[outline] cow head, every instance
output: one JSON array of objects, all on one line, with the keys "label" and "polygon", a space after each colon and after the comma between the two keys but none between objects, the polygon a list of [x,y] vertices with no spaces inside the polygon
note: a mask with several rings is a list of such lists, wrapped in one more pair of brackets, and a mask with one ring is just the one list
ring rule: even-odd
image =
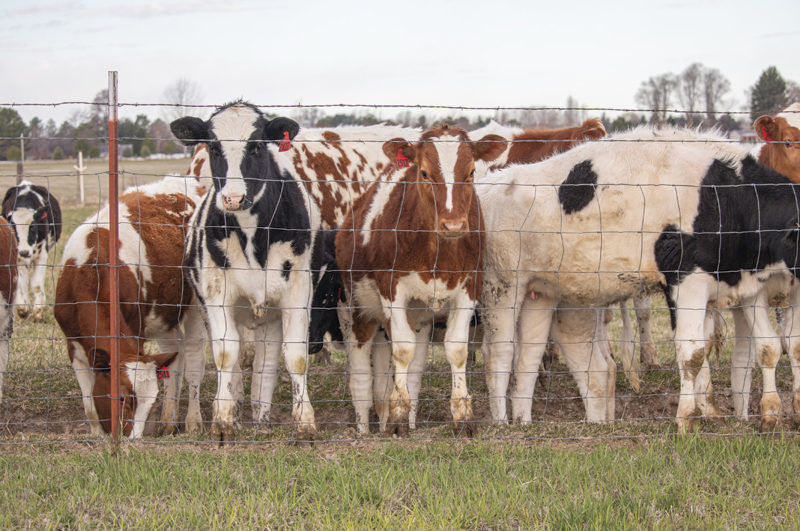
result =
[{"label": "cow head", "polygon": [[35,205],[27,206],[21,205],[6,214],[6,218],[13,226],[18,242],[18,256],[21,264],[30,264],[37,258],[42,249],[46,244],[49,235],[50,215],[46,207]]},{"label": "cow head", "polygon": [[257,107],[243,102],[237,102],[220,108],[206,121],[193,117],[185,117],[171,122],[172,133],[185,144],[191,146],[200,142],[208,143],[210,168],[215,189],[219,192],[217,208],[227,211],[236,211],[250,208],[275,164],[267,144],[276,144],[286,137],[292,140],[299,130],[299,125],[291,119],[281,117],[270,120],[263,115]]},{"label": "cow head", "polygon": [[767,143],[762,153],[761,161],[796,183],[800,183],[800,103],[794,103],[776,116],[765,115],[758,118],[754,123],[754,129],[759,138]]},{"label": "cow head", "polygon": [[398,137],[384,143],[383,152],[394,161],[401,154],[410,161],[409,171],[414,173],[416,189],[421,201],[420,215],[431,219],[437,236],[446,239],[460,238],[469,231],[469,213],[475,201],[475,192],[472,185],[475,174],[475,161],[489,162],[498,157],[506,147],[505,138],[491,134],[475,142],[470,141],[465,130],[445,125],[424,132],[417,143],[412,144]]},{"label": "cow head", "polygon": [[[173,361],[178,352],[150,356],[140,353],[136,362],[121,362],[119,379],[121,406],[120,415],[123,434],[129,437],[133,432],[136,419],[143,423],[147,417],[158,392],[156,369]],[[110,354],[103,349],[95,348],[90,351],[90,361],[95,372],[93,399],[102,427],[107,433],[111,433],[111,395]],[[136,433],[137,437],[142,433]]]},{"label": "cow head", "polygon": [[318,252],[322,257],[314,290],[309,331],[309,353],[319,352],[323,345],[325,333],[330,333],[333,341],[342,341],[343,337],[338,316],[338,303],[344,299],[344,286],[341,275],[336,263],[335,254],[335,241],[336,231],[331,230],[319,232],[318,243],[314,254]]}]

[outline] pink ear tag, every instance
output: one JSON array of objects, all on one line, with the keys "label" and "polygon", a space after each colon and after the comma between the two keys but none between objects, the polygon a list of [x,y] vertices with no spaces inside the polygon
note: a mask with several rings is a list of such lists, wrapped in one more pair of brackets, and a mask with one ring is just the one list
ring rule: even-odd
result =
[{"label": "pink ear tag", "polygon": [[291,142],[289,138],[289,134],[288,131],[284,131],[283,136],[283,140],[280,142],[279,147],[279,152],[284,152],[289,150],[291,146]]},{"label": "pink ear tag", "polygon": [[169,368],[165,365],[163,365],[156,370],[156,374],[158,379],[161,380],[170,378],[170,373]]},{"label": "pink ear tag", "polygon": [[409,160],[404,156],[402,152],[402,148],[399,147],[396,159],[396,166],[398,169],[403,168],[409,168],[410,164]]}]

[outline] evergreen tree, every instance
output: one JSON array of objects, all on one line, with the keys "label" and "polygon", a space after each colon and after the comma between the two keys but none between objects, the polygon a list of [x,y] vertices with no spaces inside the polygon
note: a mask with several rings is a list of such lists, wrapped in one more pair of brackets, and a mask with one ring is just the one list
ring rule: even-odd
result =
[{"label": "evergreen tree", "polygon": [[772,114],[779,111],[786,106],[786,99],[785,95],[787,86],[785,81],[775,66],[770,66],[762,73],[757,82],[751,89],[751,119],[754,120],[763,115],[768,114]]}]

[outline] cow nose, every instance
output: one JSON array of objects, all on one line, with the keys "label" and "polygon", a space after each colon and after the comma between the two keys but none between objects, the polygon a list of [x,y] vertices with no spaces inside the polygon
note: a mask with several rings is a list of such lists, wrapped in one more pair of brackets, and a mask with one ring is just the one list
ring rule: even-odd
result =
[{"label": "cow nose", "polygon": [[222,195],[223,204],[225,209],[229,211],[234,211],[239,210],[242,205],[243,195],[239,194],[240,195]]},{"label": "cow nose", "polygon": [[23,258],[29,258],[30,256],[30,252],[26,250],[20,250],[19,252],[19,256]]},{"label": "cow nose", "polygon": [[463,219],[451,220],[442,220],[440,224],[440,232],[445,234],[447,236],[455,236],[461,233],[466,232],[467,228],[467,223],[466,219],[462,218]]}]

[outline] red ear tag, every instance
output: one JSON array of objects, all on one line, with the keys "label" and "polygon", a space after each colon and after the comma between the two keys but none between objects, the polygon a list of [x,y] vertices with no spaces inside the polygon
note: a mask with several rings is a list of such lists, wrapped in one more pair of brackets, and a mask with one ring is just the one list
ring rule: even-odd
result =
[{"label": "red ear tag", "polygon": [[158,368],[157,367],[156,373],[158,380],[162,380],[170,378],[170,373],[169,368],[165,365],[162,366]]},{"label": "red ear tag", "polygon": [[403,168],[409,168],[410,164],[409,160],[404,156],[402,152],[402,148],[399,147],[396,159],[396,166],[398,169]]},{"label": "red ear tag", "polygon": [[288,131],[284,131],[283,136],[283,140],[280,142],[279,147],[279,152],[284,152],[289,150],[291,146],[291,142],[289,138],[289,134]]},{"label": "red ear tag", "polygon": [[47,212],[45,212],[47,211],[43,212],[42,217],[43,221],[45,219],[47,219],[48,215],[47,217]]},{"label": "red ear tag", "polygon": [[764,140],[768,143],[773,141],[773,140],[768,133],[765,126],[762,126],[762,131]]}]

